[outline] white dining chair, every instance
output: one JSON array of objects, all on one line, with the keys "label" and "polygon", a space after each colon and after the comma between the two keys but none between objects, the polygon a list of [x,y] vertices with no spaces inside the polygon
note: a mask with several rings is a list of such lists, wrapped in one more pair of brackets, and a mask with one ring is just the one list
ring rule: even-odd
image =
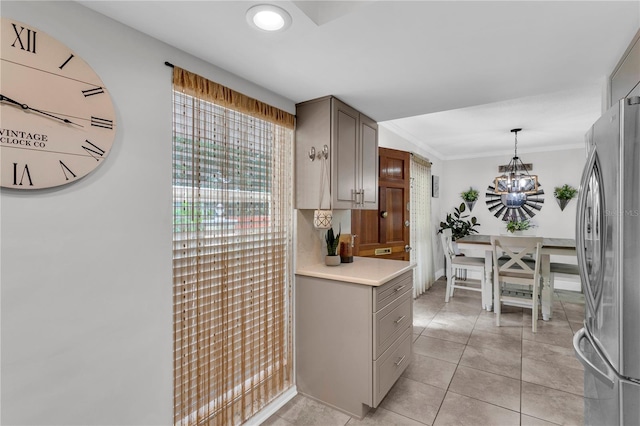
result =
[{"label": "white dining chair", "polygon": [[[482,293],[486,286],[485,275],[485,258],[472,257],[456,254],[453,245],[451,229],[442,229],[441,236],[441,240],[445,256],[447,283],[445,294],[445,302],[449,302],[449,299],[454,296],[454,289],[461,289],[475,291]],[[466,280],[459,280],[457,277],[457,270],[480,272],[480,284]]]},{"label": "white dining chair", "polygon": [[[545,320],[553,318],[553,299],[555,291],[555,284],[556,274],[560,274],[565,276],[569,275],[576,276],[580,281],[580,275],[578,265],[574,264],[550,262],[548,275],[546,277],[543,270],[542,290],[541,288],[542,298],[548,291],[548,297],[552,302],[552,303],[547,312],[543,311],[543,315]],[[582,286],[580,283],[580,292],[582,292]]]},{"label": "white dining chair", "polygon": [[540,260],[542,244],[542,238],[528,237],[492,236],[491,241],[493,252],[494,278],[494,310],[496,317],[496,326],[500,326],[501,304],[532,309],[532,331],[537,332],[537,326],[541,276],[540,271]]}]

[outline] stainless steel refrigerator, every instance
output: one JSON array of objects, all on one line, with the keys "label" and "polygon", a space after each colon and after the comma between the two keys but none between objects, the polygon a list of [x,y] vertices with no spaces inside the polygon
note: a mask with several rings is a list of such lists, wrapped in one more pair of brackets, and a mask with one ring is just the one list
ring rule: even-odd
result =
[{"label": "stainless steel refrigerator", "polygon": [[584,366],[585,425],[640,425],[640,96],[621,100],[597,121],[587,133],[588,159],[583,174],[578,196],[576,242],[578,261],[585,300],[585,314],[584,327],[575,334],[573,342],[576,355]]}]

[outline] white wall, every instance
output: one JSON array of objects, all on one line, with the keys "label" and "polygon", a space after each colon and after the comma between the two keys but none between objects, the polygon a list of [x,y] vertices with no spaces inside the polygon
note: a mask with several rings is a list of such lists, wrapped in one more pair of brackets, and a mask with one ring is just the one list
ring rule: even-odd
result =
[{"label": "white wall", "polygon": [[23,193],[2,189],[0,193],[1,271],[1,419],[1,424],[128,425],[170,425],[173,420],[172,222],[171,157],[171,69],[163,64],[168,61],[293,113],[294,103],[133,30],[73,2],[1,2],[1,16],[27,22],[63,42],[92,65],[111,93],[117,116],[117,136],[108,159],[96,171],[75,184],[54,190]]},{"label": "white wall", "polygon": [[[533,164],[532,174],[538,175],[540,187],[545,192],[543,207],[530,221],[536,225],[537,235],[549,237],[575,238],[575,213],[576,203],[574,199],[562,212],[553,196],[554,187],[569,184],[577,188],[579,187],[582,169],[586,160],[584,149],[577,149],[539,153],[519,153],[523,162]],[[509,163],[512,153],[505,152],[505,156],[445,161],[440,182],[441,192],[440,217],[442,221],[448,212],[452,212],[454,207],[463,202],[459,194],[471,186],[481,193],[471,215],[476,216],[481,225],[478,229],[482,234],[498,234],[506,231],[505,222],[490,213],[486,204],[487,198],[485,194],[488,186],[492,184],[494,178],[499,175],[497,166]]]}]

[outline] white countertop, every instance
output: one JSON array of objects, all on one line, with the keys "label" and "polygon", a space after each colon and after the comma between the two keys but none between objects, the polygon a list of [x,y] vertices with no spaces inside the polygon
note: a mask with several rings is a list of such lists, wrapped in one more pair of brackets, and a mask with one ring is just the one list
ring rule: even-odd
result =
[{"label": "white countertop", "polygon": [[338,266],[327,266],[323,263],[316,264],[297,268],[296,275],[308,276],[313,277],[368,285],[373,286],[379,286],[400,275],[414,268],[416,265],[406,261],[360,257],[355,256],[353,263],[343,263]]}]

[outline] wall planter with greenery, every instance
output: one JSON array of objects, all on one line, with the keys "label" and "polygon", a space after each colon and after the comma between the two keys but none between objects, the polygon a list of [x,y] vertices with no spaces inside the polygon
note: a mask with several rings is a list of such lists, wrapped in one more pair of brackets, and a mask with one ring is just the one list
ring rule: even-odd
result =
[{"label": "wall planter with greenery", "polygon": [[554,188],[554,196],[560,207],[562,212],[571,199],[575,198],[578,192],[577,189],[567,184],[562,185],[564,186]]},{"label": "wall planter with greenery", "polygon": [[464,191],[460,194],[465,203],[469,209],[471,212],[476,202],[479,197],[479,193],[478,190],[474,189],[471,186],[468,191]]}]

